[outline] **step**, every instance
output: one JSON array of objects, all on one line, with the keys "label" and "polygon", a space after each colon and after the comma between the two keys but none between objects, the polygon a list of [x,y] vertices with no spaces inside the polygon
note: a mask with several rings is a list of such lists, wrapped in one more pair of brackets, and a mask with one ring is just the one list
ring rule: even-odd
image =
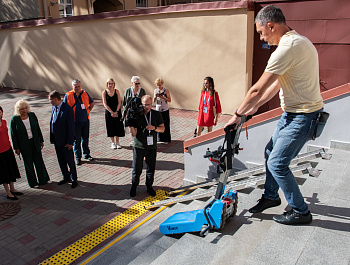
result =
[{"label": "step", "polygon": [[[234,263],[243,264],[269,232],[272,227],[281,225],[276,223],[271,220],[272,216],[283,212],[284,208],[287,204],[282,193],[280,195],[282,202],[281,206],[266,210],[262,215],[253,215],[248,212],[248,209],[256,204],[256,201],[260,198],[263,191],[260,189],[254,189],[252,188],[249,193],[238,192],[238,208],[237,215],[222,229],[218,231],[210,231],[206,237],[202,238],[195,234],[186,234],[182,237],[152,263],[150,264],[160,264],[173,259],[178,255],[186,256],[186,258],[177,258],[175,263],[170,264],[203,264],[203,259],[205,264],[231,264],[234,259]],[[205,244],[209,244],[206,250],[202,252],[202,248],[205,248]],[[313,180],[318,181],[318,178],[307,178]],[[304,181],[301,186],[305,185],[306,181]],[[258,258],[256,264],[261,261]],[[322,162],[329,164],[329,161]],[[307,179],[302,177],[299,179]],[[187,246],[185,250],[183,246]],[[192,244],[192,246],[187,245]]]},{"label": "step", "polygon": [[210,243],[204,241],[201,237],[188,233],[183,236],[169,248],[161,255],[150,264],[154,265],[175,264],[208,264],[208,261],[212,260],[213,258],[219,250],[216,246]]},{"label": "step", "polygon": [[[340,193],[344,198],[348,198],[348,182],[341,181],[333,176],[338,175],[350,174],[350,167],[347,167],[350,153],[343,151],[330,149],[329,153],[334,155],[331,164],[329,160],[318,159],[313,162],[317,169],[321,170],[321,174],[317,178],[301,176],[297,178],[300,188],[308,203],[314,203],[310,207],[314,213],[316,226],[299,226],[295,227],[285,226],[275,223],[272,219],[273,215],[282,213],[287,205],[284,195],[280,192],[282,202],[280,206],[269,209],[259,214],[249,214],[248,209],[255,205],[263,192],[262,187],[249,187],[238,192],[238,208],[236,216],[220,230],[211,230],[207,236],[203,238],[196,234],[187,233],[182,235],[170,236],[164,236],[158,231],[159,224],[175,213],[203,208],[209,198],[178,203],[164,210],[130,234],[127,239],[122,240],[109,252],[112,257],[111,263],[106,263],[105,258],[89,264],[105,264],[171,264],[230,264],[234,263],[239,264],[285,264],[289,257],[293,264],[299,262],[294,258],[299,254],[305,262],[299,264],[307,264],[311,263],[303,253],[308,246],[310,256],[315,256],[311,250],[321,255],[320,251],[313,249],[309,238],[316,240],[318,235],[314,231],[323,227],[316,227],[321,218],[333,218],[335,217],[322,215],[328,207],[322,203],[331,203],[336,194]],[[347,246],[344,236],[340,224],[337,238]],[[267,246],[273,246],[274,254],[270,256]],[[192,194],[201,194],[206,189],[198,189]],[[316,244],[325,244],[333,235],[329,235],[328,239]],[[299,247],[297,241],[298,237],[302,237]],[[317,199],[321,199],[321,203],[317,203]],[[294,253],[286,255],[290,250]],[[341,211],[334,214],[342,215]],[[340,201],[340,195],[335,198]],[[331,223],[329,229],[335,225]],[[287,240],[283,239],[287,234]],[[327,222],[321,224],[325,226]]]},{"label": "step", "polygon": [[[164,200],[153,203],[145,208],[149,209],[166,205],[170,205],[175,203],[182,202],[187,200],[191,200],[210,197],[216,194],[217,190],[217,186],[213,186],[208,189],[201,189],[201,191],[198,189],[194,190],[197,192],[190,193],[180,196],[173,198],[168,198]],[[260,175],[258,176],[253,176],[245,179],[241,179],[236,181],[232,181],[226,185],[225,191],[226,193],[229,189],[238,190],[243,189],[250,186],[256,186],[265,182],[265,175]],[[312,169],[312,165],[310,163],[306,163],[306,164],[298,166],[291,168],[292,172],[297,175],[304,174],[308,172],[311,174],[310,171]],[[316,170],[312,170],[313,174],[315,174],[318,172]]]},{"label": "step", "polygon": [[[246,213],[246,220],[252,222],[246,228],[242,227],[234,234],[231,241],[225,242],[227,248],[218,254],[213,264],[223,264],[228,263],[234,259],[236,263],[241,264],[330,264],[349,264],[348,246],[350,242],[348,234],[349,229],[344,226],[349,226],[348,215],[344,210],[349,208],[348,177],[350,173],[350,153],[332,149],[328,152],[333,155],[332,161],[318,160],[317,168],[322,172],[318,178],[309,178],[299,187],[308,204],[314,219],[312,225],[290,226],[281,225],[269,219],[274,215],[282,213],[287,204],[283,194],[279,194],[282,200],[281,206],[269,209],[259,214],[252,214]],[[262,228],[262,223],[266,223]]]},{"label": "step", "polygon": [[[128,264],[133,265],[143,264],[147,265],[157,258],[172,245],[180,239],[184,235],[165,236],[159,232],[158,228],[160,224],[172,215],[179,212],[195,210],[203,208],[207,202],[199,200],[194,200],[187,205],[185,204],[181,204],[177,207],[172,207],[165,210],[151,221],[144,224],[146,226],[150,226],[152,221],[152,229],[155,229],[149,236],[144,238],[138,243],[134,245],[143,251],[133,260]],[[131,236],[134,237],[140,237],[138,232]],[[142,227],[139,228],[142,230]],[[153,226],[156,225],[156,227]]]}]

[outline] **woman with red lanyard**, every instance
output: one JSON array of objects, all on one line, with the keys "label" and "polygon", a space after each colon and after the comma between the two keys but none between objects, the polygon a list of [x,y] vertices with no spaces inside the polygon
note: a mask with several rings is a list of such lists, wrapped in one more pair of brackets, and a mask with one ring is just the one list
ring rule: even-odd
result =
[{"label": "woman with red lanyard", "polygon": [[18,200],[17,195],[21,195],[24,193],[19,192],[15,189],[14,184],[17,178],[20,178],[20,174],[14,154],[11,145],[9,138],[8,129],[6,122],[7,121],[2,119],[3,115],[3,110],[0,106],[0,184],[4,184],[3,185],[7,194],[7,199],[12,200]]},{"label": "woman with red lanyard", "polygon": [[220,114],[221,114],[221,106],[218,94],[214,88],[214,82],[213,78],[208,76],[204,78],[203,87],[201,91],[201,96],[199,106],[199,111],[197,125],[197,136],[200,136],[202,131],[204,127],[208,127],[208,132],[211,132],[213,125],[216,125]]}]

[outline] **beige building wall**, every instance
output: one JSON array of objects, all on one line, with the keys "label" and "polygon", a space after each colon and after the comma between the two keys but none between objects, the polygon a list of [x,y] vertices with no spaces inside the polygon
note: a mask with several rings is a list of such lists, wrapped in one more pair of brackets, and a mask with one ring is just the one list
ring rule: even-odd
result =
[{"label": "beige building wall", "polygon": [[2,64],[0,71],[0,84],[4,86],[45,91],[57,90],[63,93],[70,90],[71,79],[78,78],[82,80],[82,86],[91,96],[99,99],[107,78],[112,77],[116,80],[118,89],[123,93],[130,84],[131,75],[140,75],[142,85],[148,94],[153,94],[155,87],[153,83],[158,76],[165,80],[165,87],[170,89],[172,97],[171,107],[197,111],[203,78],[211,75],[214,79],[216,89],[219,93],[224,113],[232,113],[243,99],[251,80],[253,39],[253,13],[243,8],[234,9],[180,12],[79,22],[75,22],[33,27],[0,30],[0,60]]},{"label": "beige building wall", "polygon": [[0,23],[2,23],[10,21],[16,21],[32,19],[38,19],[40,14],[39,13],[39,6],[37,0],[0,0]]}]

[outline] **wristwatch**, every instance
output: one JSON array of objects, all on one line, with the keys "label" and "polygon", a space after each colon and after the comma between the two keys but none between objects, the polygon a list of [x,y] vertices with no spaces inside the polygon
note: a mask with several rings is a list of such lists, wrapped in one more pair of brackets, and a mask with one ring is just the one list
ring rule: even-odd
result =
[{"label": "wristwatch", "polygon": [[238,114],[237,110],[238,112],[238,108],[234,113],[237,117],[242,117],[243,115]]}]

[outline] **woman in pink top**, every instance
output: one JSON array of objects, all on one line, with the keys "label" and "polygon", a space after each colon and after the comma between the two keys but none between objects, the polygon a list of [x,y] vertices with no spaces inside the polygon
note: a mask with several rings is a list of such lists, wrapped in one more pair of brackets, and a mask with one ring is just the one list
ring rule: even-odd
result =
[{"label": "woman in pink top", "polygon": [[15,189],[14,184],[17,178],[20,178],[20,173],[14,155],[9,138],[7,125],[5,120],[2,119],[3,115],[3,110],[0,106],[0,184],[3,184],[7,194],[7,199],[12,200],[18,200],[17,195],[21,195],[24,193],[19,192]]}]

